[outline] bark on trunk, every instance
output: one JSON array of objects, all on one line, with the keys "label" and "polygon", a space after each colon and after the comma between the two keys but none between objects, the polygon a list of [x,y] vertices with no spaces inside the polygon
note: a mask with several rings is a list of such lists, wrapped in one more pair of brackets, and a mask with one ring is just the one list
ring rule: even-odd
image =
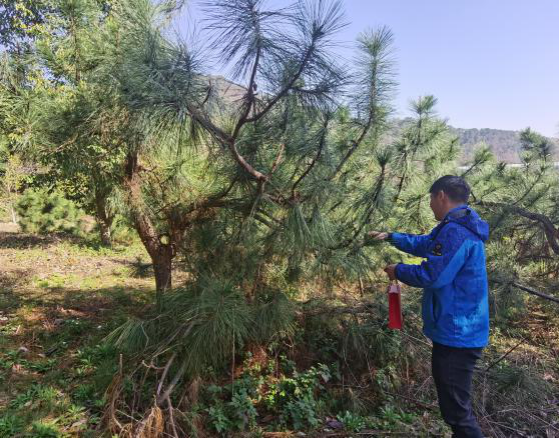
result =
[{"label": "bark on trunk", "polygon": [[106,197],[98,190],[95,195],[95,203],[97,220],[99,227],[101,240],[104,245],[110,246],[112,242],[111,237],[111,227],[113,220],[113,216],[107,213],[106,208]]},{"label": "bark on trunk", "polygon": [[161,305],[161,298],[164,291],[171,288],[172,284],[172,273],[171,264],[173,256],[173,248],[170,242],[167,244],[162,243],[158,234],[157,230],[153,224],[147,212],[141,190],[141,182],[138,164],[138,158],[136,154],[131,154],[127,157],[125,184],[128,194],[128,199],[134,218],[135,227],[146,249],[152,260],[155,276],[156,288],[158,307]]},{"label": "bark on trunk", "polygon": [[17,224],[17,218],[15,210],[12,204],[10,207],[10,209],[12,218],[12,222],[13,224]]},{"label": "bark on trunk", "polygon": [[156,258],[152,258],[155,276],[156,286],[156,290],[162,292],[172,287],[172,249],[170,245],[162,245],[160,250]]},{"label": "bark on trunk", "polygon": [[109,226],[102,221],[100,219],[99,223],[100,233],[100,238],[103,245],[107,246],[111,246],[112,244],[111,234],[110,229],[110,224]]}]

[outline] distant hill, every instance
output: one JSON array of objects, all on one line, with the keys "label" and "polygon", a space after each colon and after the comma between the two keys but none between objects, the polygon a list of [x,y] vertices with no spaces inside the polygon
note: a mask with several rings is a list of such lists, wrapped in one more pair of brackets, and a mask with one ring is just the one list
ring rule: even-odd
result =
[{"label": "distant hill", "polygon": [[[459,137],[463,150],[462,156],[460,160],[463,164],[472,158],[474,151],[480,144],[484,143],[488,145],[499,161],[510,163],[520,163],[520,158],[519,153],[521,150],[520,135],[520,131],[504,130],[485,128],[479,129],[475,128],[467,129],[449,126],[452,133]],[[393,140],[408,119],[395,119],[393,129],[388,138]],[[553,137],[552,141],[556,144],[555,159],[559,161],[559,139]]]},{"label": "distant hill", "polygon": [[[475,147],[481,143],[486,143],[491,149],[498,159],[498,160],[510,163],[516,163],[520,162],[519,151],[521,150],[520,137],[520,132],[516,131],[502,130],[485,128],[479,129],[464,129],[451,127],[452,132],[458,136],[463,147],[463,162],[472,157]],[[555,156],[558,157],[559,143],[559,139],[552,139],[556,145]]]}]

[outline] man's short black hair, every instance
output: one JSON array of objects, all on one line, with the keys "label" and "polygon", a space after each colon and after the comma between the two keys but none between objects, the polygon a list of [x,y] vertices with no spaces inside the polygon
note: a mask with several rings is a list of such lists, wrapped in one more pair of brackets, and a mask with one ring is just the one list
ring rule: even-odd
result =
[{"label": "man's short black hair", "polygon": [[443,191],[452,201],[456,202],[467,203],[470,195],[471,189],[467,182],[462,177],[451,175],[445,175],[434,182],[430,189],[430,194],[438,194],[438,192]]}]

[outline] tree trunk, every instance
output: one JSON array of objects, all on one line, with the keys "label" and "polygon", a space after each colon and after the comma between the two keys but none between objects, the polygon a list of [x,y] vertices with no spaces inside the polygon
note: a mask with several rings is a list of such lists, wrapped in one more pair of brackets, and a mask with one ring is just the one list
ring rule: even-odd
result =
[{"label": "tree trunk", "polygon": [[17,224],[17,218],[15,210],[12,203],[12,205],[10,205],[10,209],[12,218],[12,222],[13,224]]},{"label": "tree trunk", "polygon": [[160,250],[155,258],[152,255],[153,266],[155,275],[156,287],[156,291],[159,293],[171,288],[172,286],[172,260],[173,256],[172,247],[169,245],[161,245]]},{"label": "tree trunk", "polygon": [[101,190],[97,190],[95,194],[95,202],[97,222],[99,226],[101,242],[106,246],[110,246],[112,242],[111,237],[111,228],[114,217],[113,215],[107,213],[106,206],[106,196]]},{"label": "tree trunk", "polygon": [[100,232],[100,238],[103,245],[107,246],[111,246],[112,242],[111,236],[110,227],[102,221],[101,220],[99,224]]},{"label": "tree trunk", "polygon": [[152,260],[155,276],[156,288],[158,307],[160,308],[162,294],[166,290],[172,287],[172,273],[171,264],[173,256],[173,247],[171,242],[163,243],[147,211],[141,190],[141,180],[139,170],[137,154],[131,154],[127,157],[125,177],[124,183],[128,194],[128,202],[132,212],[136,229],[146,249]]}]

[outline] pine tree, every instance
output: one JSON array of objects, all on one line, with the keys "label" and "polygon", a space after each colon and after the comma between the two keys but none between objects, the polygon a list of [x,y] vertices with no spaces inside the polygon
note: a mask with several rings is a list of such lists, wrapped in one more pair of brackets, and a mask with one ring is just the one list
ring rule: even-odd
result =
[{"label": "pine tree", "polygon": [[[224,108],[232,105],[215,95],[195,57],[185,46],[173,44],[163,38],[157,20],[167,16],[169,9],[144,2],[116,4],[106,23],[102,50],[97,53],[99,63],[89,76],[79,77],[89,88],[82,86],[79,97],[85,102],[84,108],[72,107],[64,130],[60,124],[60,111],[55,117],[57,132],[77,132],[76,136],[62,142],[63,133],[53,144],[76,145],[102,134],[119,157],[124,154],[122,187],[139,234],[154,262],[158,291],[170,287],[171,261],[176,251],[184,242],[186,232],[201,215],[214,215],[217,207],[226,207],[232,214],[263,222],[263,216],[288,213],[293,239],[307,241],[322,239],[326,236],[309,237],[308,214],[313,212],[316,221],[321,221],[315,205],[340,176],[363,143],[377,144],[387,113],[387,96],[393,85],[387,51],[392,36],[385,30],[362,37],[361,46],[363,55],[361,76],[354,92],[356,114],[346,118],[347,137],[331,150],[329,138],[332,126],[340,120],[334,96],[345,80],[339,68],[326,51],[332,34],[341,26],[339,4],[300,5],[293,11],[262,11],[260,1],[208,5],[210,15],[214,17],[215,42],[223,48],[223,59],[235,63],[235,73],[247,80],[246,93],[239,107],[233,110]],[[202,178],[193,185],[185,178],[186,165],[193,169],[206,167]],[[276,25],[283,20],[287,27],[283,34],[277,35]],[[202,161],[190,151],[197,147],[207,159]],[[63,67],[52,69],[64,73],[71,80],[70,70]],[[314,207],[302,207],[302,195]],[[247,14],[255,14],[257,21],[246,21]],[[161,183],[187,183],[171,188]],[[313,234],[325,228],[317,223]],[[298,33],[298,41],[291,40],[293,31]],[[206,168],[210,156],[215,160]],[[256,97],[257,86],[262,94]]]},{"label": "pine tree", "polygon": [[35,56],[27,65],[40,65],[40,75],[33,83],[32,93],[18,97],[18,101],[29,108],[27,116],[34,121],[29,126],[27,135],[28,143],[20,146],[51,175],[48,185],[63,191],[85,209],[95,215],[99,225],[101,241],[106,244],[111,244],[110,230],[117,210],[114,205],[117,198],[114,189],[122,172],[119,168],[118,155],[110,152],[111,143],[102,139],[103,132],[88,132],[86,136],[74,130],[92,110],[91,100],[96,97],[96,90],[81,80],[83,76],[91,72],[97,66],[99,31],[106,13],[100,2],[85,0],[66,0],[53,3],[44,18],[43,31],[35,40]]},{"label": "pine tree", "polygon": [[[103,79],[118,100],[107,112],[119,109],[129,117],[123,142],[127,142],[126,174],[123,185],[139,233],[158,270],[170,273],[170,260],[158,252],[167,245],[176,250],[192,279],[185,288],[159,295],[157,310],[147,320],[131,321],[113,334],[112,339],[120,346],[153,357],[165,357],[172,373],[162,378],[157,403],[163,403],[181,381],[197,376],[206,366],[223,367],[228,356],[252,340],[264,344],[270,341],[272,332],[288,330],[291,312],[286,292],[310,287],[327,288],[333,284],[370,275],[371,266],[382,256],[363,242],[369,228],[396,224],[397,213],[402,212],[409,228],[433,224],[428,206],[428,188],[433,178],[453,169],[458,143],[434,112],[435,98],[421,98],[413,106],[416,116],[396,145],[383,145],[383,136],[389,127],[390,103],[395,86],[391,31],[383,28],[360,36],[355,76],[348,78],[327,51],[333,33],[342,23],[338,3],[316,2],[316,8],[301,3],[297,10],[265,11],[261,2],[244,0],[207,5],[216,46],[222,49],[220,59],[231,62],[235,81],[244,85],[244,97],[235,103],[215,94],[194,53],[164,40],[145,17],[153,18],[151,5],[119,9],[115,16],[123,36]],[[254,325],[265,320],[268,325]]]},{"label": "pine tree", "polygon": [[[559,272],[555,258],[559,251],[558,232],[555,225],[559,222],[557,211],[558,188],[556,182],[556,171],[551,160],[553,146],[542,136],[528,129],[520,133],[523,145],[522,162],[519,166],[513,167],[496,161],[486,149],[479,150],[473,161],[464,174],[472,186],[472,203],[490,223],[491,238],[487,248],[492,309],[497,318],[519,311],[525,306],[524,292],[517,288],[515,284],[530,284],[546,288],[553,287],[553,277]],[[548,281],[543,281],[547,277],[552,279]]]},{"label": "pine tree", "polygon": [[23,232],[42,234],[60,233],[76,234],[80,234],[80,219],[83,214],[79,210],[72,202],[66,199],[59,193],[49,193],[45,190],[27,190],[19,199],[17,203],[16,208],[19,218],[19,224]]}]

